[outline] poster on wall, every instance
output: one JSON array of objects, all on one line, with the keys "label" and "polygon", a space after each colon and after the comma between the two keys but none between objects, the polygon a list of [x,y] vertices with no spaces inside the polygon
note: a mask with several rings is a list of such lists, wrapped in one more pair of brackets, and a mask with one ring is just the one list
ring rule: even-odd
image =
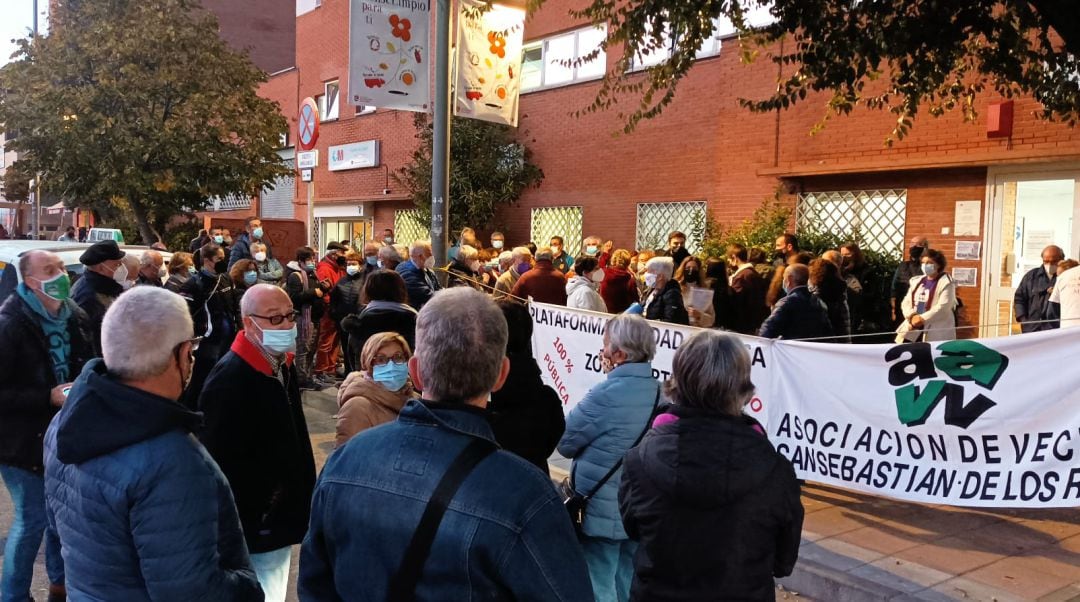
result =
[{"label": "poster on wall", "polygon": [[957,201],[955,205],[954,232],[954,236],[979,236],[981,224],[981,208],[982,202],[978,200],[972,200],[968,201]]},{"label": "poster on wall", "polygon": [[980,260],[981,246],[981,241],[956,241],[954,257],[956,260],[975,261]]},{"label": "poster on wall", "polygon": [[517,127],[520,86],[520,76],[525,10],[494,4],[486,11],[483,0],[461,0],[458,18],[454,111],[455,115]]},{"label": "poster on wall", "polygon": [[429,36],[430,0],[350,0],[349,95],[352,104],[421,112],[428,112],[431,102],[429,63]]},{"label": "poster on wall", "polygon": [[952,273],[952,278],[958,287],[977,287],[977,268],[953,268]]}]

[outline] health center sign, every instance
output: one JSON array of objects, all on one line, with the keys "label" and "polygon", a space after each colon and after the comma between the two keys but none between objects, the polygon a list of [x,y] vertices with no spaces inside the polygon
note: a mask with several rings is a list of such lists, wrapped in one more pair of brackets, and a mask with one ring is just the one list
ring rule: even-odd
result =
[{"label": "health center sign", "polygon": [[[1067,329],[1003,338],[889,345],[853,345],[775,341],[740,335],[750,355],[756,393],[745,411],[763,423],[773,446],[791,461],[799,478],[908,501],[978,507],[1080,507],[1080,369],[1047,370],[1047,366],[1080,366],[1080,340]],[[532,303],[534,353],[546,383],[556,389],[568,413],[596,383],[603,381],[599,356],[608,315]],[[699,329],[653,322],[658,351],[652,365],[659,380],[669,378],[674,352]]]}]

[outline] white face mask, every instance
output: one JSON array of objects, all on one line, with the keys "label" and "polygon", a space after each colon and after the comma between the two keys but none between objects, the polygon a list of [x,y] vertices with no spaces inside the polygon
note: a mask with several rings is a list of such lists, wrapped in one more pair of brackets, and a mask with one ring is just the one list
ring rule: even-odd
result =
[{"label": "white face mask", "polygon": [[435,261],[433,256],[430,256],[425,259],[424,263],[424,267],[427,269],[432,269],[435,265]]},{"label": "white face mask", "polygon": [[646,286],[651,288],[655,286],[657,279],[656,274],[650,272],[645,274],[643,279]]},{"label": "white face mask", "polygon": [[166,268],[163,266],[159,268],[158,273],[158,277],[159,279],[163,279],[167,276],[167,272]]},{"label": "white face mask", "polygon": [[127,282],[128,272],[126,265],[120,264],[115,270],[112,275],[113,280],[117,283],[126,288],[129,288],[125,286]]},{"label": "white face mask", "polygon": [[605,272],[601,269],[596,269],[590,274],[592,282],[599,284],[604,280],[605,276]]},{"label": "white face mask", "polygon": [[258,252],[254,254],[254,259],[258,262],[262,262],[266,261],[267,255],[265,252]]}]

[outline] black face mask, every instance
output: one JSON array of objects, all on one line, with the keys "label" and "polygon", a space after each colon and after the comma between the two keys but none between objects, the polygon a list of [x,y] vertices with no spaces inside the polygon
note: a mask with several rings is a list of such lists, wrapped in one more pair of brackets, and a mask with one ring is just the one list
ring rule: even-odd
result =
[{"label": "black face mask", "polygon": [[914,261],[918,261],[921,257],[926,247],[920,246],[913,246],[909,248],[911,259]]},{"label": "black face mask", "polygon": [[341,267],[345,267],[347,265],[347,261],[345,257],[340,256],[335,259],[335,263],[339,266]]},{"label": "black face mask", "polygon": [[684,280],[692,282],[697,282],[699,279],[699,271],[695,269],[689,270],[684,270]]},{"label": "black face mask", "polygon": [[214,264],[214,270],[216,274],[225,274],[228,270],[228,262],[226,259],[222,259]]},{"label": "black face mask", "polygon": [[784,261],[786,258],[786,253],[781,250],[775,250],[772,258],[776,261]]}]

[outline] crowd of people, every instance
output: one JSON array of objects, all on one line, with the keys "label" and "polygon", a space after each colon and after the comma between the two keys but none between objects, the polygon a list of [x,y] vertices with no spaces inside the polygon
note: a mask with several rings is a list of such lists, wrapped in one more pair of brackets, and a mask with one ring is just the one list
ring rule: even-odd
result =
[{"label": "crowd of people", "polygon": [[[50,599],[285,600],[293,546],[301,544],[298,591],[302,600],[373,599],[468,599],[621,600],[730,598],[772,599],[774,577],[789,575],[797,559],[803,512],[794,471],[743,408],[754,392],[745,345],[724,330],[778,338],[845,341],[859,328],[862,253],[853,243],[813,258],[790,233],[777,238],[771,265],[747,248],[733,244],[723,259],[691,256],[682,233],[672,232],[665,249],[634,252],[590,236],[572,257],[561,238],[509,248],[499,232],[485,249],[471,229],[464,230],[442,269],[426,240],[399,245],[389,229],[378,243],[330,242],[320,253],[308,246],[276,259],[258,218],[251,217],[236,240],[220,228],[202,232],[188,252],[127,254],[110,240],[90,245],[80,257],[86,271],[73,287],[61,258],[47,251],[29,251],[18,259],[22,283],[0,309],[0,473],[16,508],[3,559],[3,600],[28,600],[34,560],[44,539]],[[532,350],[528,299],[610,314],[600,360],[606,377],[564,417],[561,399],[544,383]],[[955,289],[942,254],[917,237],[893,281],[898,341],[955,337]],[[1034,329],[1074,319],[1077,273],[1054,246],[1018,290],[1017,317]],[[304,414],[302,391],[337,388],[336,449],[319,475]],[[662,384],[652,375],[656,341],[647,319],[703,327],[677,350],[670,379]],[[557,450],[573,464],[561,495],[551,483],[546,460]]]}]

